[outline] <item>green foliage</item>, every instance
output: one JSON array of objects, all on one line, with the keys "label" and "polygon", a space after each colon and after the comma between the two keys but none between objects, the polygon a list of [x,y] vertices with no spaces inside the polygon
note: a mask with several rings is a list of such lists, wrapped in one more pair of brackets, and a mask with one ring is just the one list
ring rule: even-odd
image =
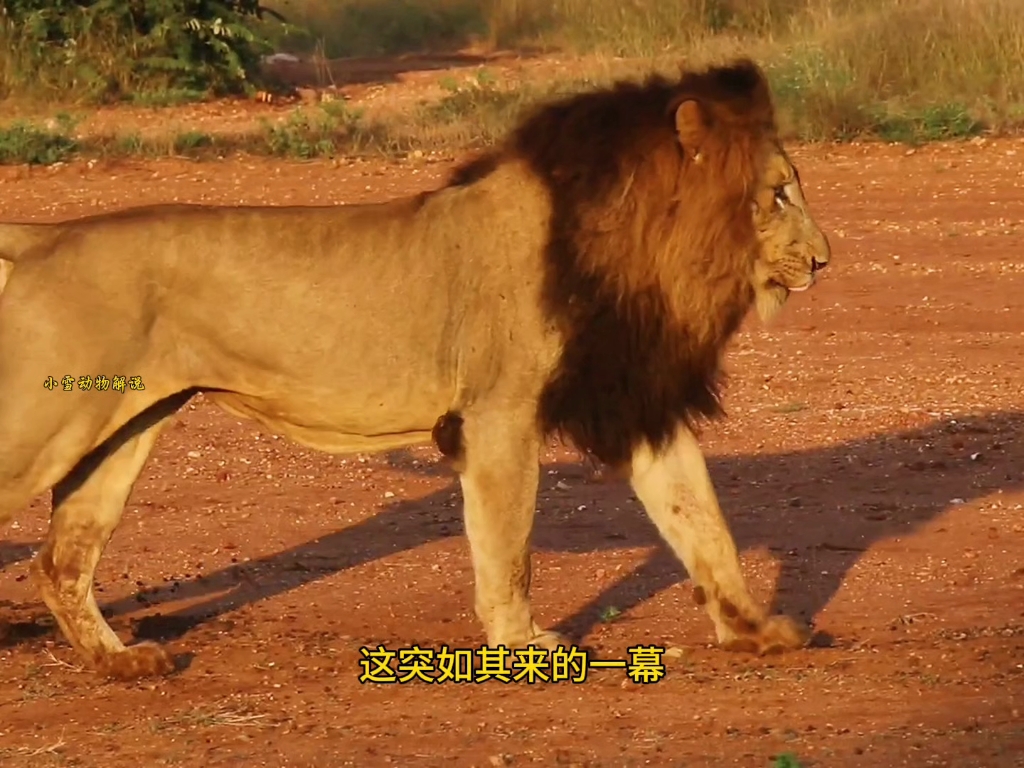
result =
[{"label": "green foliage", "polygon": [[610,623],[615,621],[623,615],[621,610],[614,606],[605,606],[600,613],[600,620],[605,623]]},{"label": "green foliage", "polygon": [[257,0],[0,0],[0,44],[6,48],[0,64],[0,82],[8,94],[24,86],[53,91],[74,91],[85,99],[121,98],[150,90],[178,94],[224,94],[246,90],[258,69],[260,55],[270,50],[263,8]]},{"label": "green foliage", "polygon": [[196,131],[187,131],[174,137],[173,148],[176,153],[181,154],[186,154],[200,148],[212,146],[213,142],[213,138],[208,134]]},{"label": "green foliage", "polygon": [[928,142],[964,138],[977,135],[985,129],[985,124],[974,118],[962,104],[953,103],[934,105],[908,113],[892,115],[880,115],[874,133],[886,140],[909,144],[919,144]]},{"label": "green foliage", "polygon": [[363,127],[361,112],[351,110],[342,102],[326,102],[314,113],[294,111],[285,122],[275,125],[263,120],[262,147],[256,147],[257,151],[264,151],[273,156],[309,159],[320,157],[331,158],[340,152],[357,150],[370,141],[372,128]]},{"label": "green foliage", "polygon": [[773,768],[803,768],[797,757],[791,753],[784,753],[775,757],[773,764]]},{"label": "green foliage", "polygon": [[18,122],[0,129],[0,164],[29,164],[48,165],[66,160],[76,152],[78,143],[68,134],[69,125],[64,121],[58,121],[65,123],[54,130],[43,129],[23,122]]},{"label": "green foliage", "polygon": [[523,106],[523,95],[519,92],[490,87],[472,88],[461,88],[457,86],[449,92],[437,102],[422,106],[422,116],[428,123],[445,124],[453,124],[482,113],[489,112],[498,116],[498,121],[503,128],[513,124]]},{"label": "green foliage", "polygon": [[264,121],[263,130],[267,150],[270,155],[306,159],[317,157],[334,157],[335,147],[332,122],[327,118],[313,119],[301,113],[293,113],[284,124],[276,125]]}]

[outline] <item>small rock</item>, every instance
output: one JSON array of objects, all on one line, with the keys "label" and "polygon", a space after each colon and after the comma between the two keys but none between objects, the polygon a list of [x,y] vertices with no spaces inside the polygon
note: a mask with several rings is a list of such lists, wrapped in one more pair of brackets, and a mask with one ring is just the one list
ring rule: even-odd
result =
[{"label": "small rock", "polygon": [[384,498],[392,498],[396,495],[394,493],[390,491],[386,491],[383,495],[384,495]]},{"label": "small rock", "polygon": [[680,658],[685,655],[685,651],[683,648],[674,646],[666,649],[664,656],[668,658]]},{"label": "small rock", "polygon": [[566,483],[560,480],[555,484],[555,488],[559,490],[569,490],[570,486]]},{"label": "small rock", "polygon": [[187,453],[188,458],[197,459],[201,457],[201,453],[198,451],[192,450]]}]

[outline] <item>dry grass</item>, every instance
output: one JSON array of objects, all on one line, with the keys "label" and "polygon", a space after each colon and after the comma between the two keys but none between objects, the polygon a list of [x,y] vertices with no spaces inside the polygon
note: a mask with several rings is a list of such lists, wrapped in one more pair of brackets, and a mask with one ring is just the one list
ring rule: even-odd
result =
[{"label": "dry grass", "polygon": [[[877,137],[913,143],[1024,127],[1024,1],[1008,0],[277,0],[276,7],[307,31],[287,39],[289,48],[328,56],[456,49],[470,44],[480,48],[554,49],[586,57],[585,77],[575,81],[496,83],[479,76],[475,82],[452,82],[440,99],[394,114],[366,116],[342,104],[297,112],[283,125],[266,124],[246,134],[226,136],[186,132],[155,139],[129,135],[77,137],[70,123],[58,121],[45,130],[26,123],[0,129],[0,163],[53,163],[79,153],[94,156],[167,155],[222,155],[238,151],[302,158],[355,154],[399,154],[419,150],[449,151],[490,144],[507,130],[522,108],[539,98],[657,69],[674,71],[682,59],[693,66],[717,62],[744,53],[764,63],[772,82],[786,135],[807,140]],[[73,86],[68,73],[40,73],[33,75],[50,93]],[[17,50],[0,51],[0,90],[18,66]],[[154,104],[180,100],[157,85],[134,96]],[[102,52],[102,36],[81,44]],[[18,111],[8,102],[7,115]]]},{"label": "dry grass", "polygon": [[277,727],[275,723],[266,720],[267,714],[254,714],[236,709],[223,706],[190,710],[173,719],[173,723],[188,727],[270,728]]},{"label": "dry grass", "polygon": [[[379,54],[473,46],[495,48],[539,48],[635,59],[639,68],[685,60],[694,64],[712,63],[744,52],[766,63],[793,134],[805,138],[844,138],[865,134],[900,140],[920,140],[969,135],[986,127],[1000,131],[1024,122],[1024,3],[1019,0],[628,0],[279,0],[278,7],[307,29],[305,44],[319,43],[328,56]],[[292,37],[289,44],[302,49],[303,40]]]},{"label": "dry grass", "polygon": [[1019,124],[1024,114],[1024,4],[1013,0],[914,0],[894,0],[887,11],[876,10],[876,4],[860,0],[861,11],[847,17],[830,11],[831,3],[822,2],[823,9],[811,15],[782,52],[769,58],[780,103],[787,108],[801,136],[840,138],[865,131],[896,139],[906,139],[917,135],[929,139],[966,134],[983,124],[999,130]]},{"label": "dry grass", "polygon": [[66,114],[41,122],[17,121],[0,126],[0,164],[26,164],[51,165],[77,156],[100,159],[139,157],[187,157],[201,159],[242,153],[296,159],[366,156],[395,157],[418,151],[452,152],[489,145],[501,137],[523,108],[546,96],[581,87],[576,83],[555,83],[506,89],[475,82],[453,86],[441,99],[423,104],[411,111],[368,118],[343,102],[325,102],[313,107],[297,108],[279,122],[262,121],[251,129],[239,133],[171,132],[143,136],[137,133],[79,134],[75,120]]},{"label": "dry grass", "polygon": [[488,0],[274,0],[265,4],[280,12],[297,28],[293,34],[282,34],[279,39],[280,46],[309,50],[319,41],[329,57],[384,55],[426,50],[448,50],[460,47],[474,39],[486,39],[488,30],[487,13]]}]

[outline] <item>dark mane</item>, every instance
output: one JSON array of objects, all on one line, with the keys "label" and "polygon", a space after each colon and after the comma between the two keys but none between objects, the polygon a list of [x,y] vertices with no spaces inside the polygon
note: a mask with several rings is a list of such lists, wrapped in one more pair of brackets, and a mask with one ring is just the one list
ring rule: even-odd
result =
[{"label": "dark mane", "polygon": [[[721,415],[719,355],[753,301],[749,275],[757,252],[751,209],[752,197],[775,133],[774,110],[765,77],[756,65],[745,59],[730,66],[683,74],[675,81],[655,75],[642,83],[626,83],[544,104],[528,115],[498,148],[459,167],[451,176],[450,185],[473,184],[506,161],[524,160],[551,193],[553,212],[547,248],[544,309],[558,324],[566,340],[562,358],[542,394],[538,417],[545,432],[558,432],[601,461],[615,465],[627,462],[640,441],[659,448],[681,422],[693,426],[701,418]],[[675,120],[677,105],[692,99],[700,105],[708,128],[696,162],[680,141]]]}]

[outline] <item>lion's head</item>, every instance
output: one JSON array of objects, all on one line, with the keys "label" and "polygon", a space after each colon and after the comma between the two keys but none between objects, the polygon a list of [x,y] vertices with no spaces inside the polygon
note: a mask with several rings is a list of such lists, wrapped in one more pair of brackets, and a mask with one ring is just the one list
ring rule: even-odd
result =
[{"label": "lion's head", "polygon": [[565,349],[541,397],[540,418],[544,428],[567,435],[578,446],[608,464],[623,464],[643,439],[658,448],[682,421],[720,414],[718,393],[720,352],[754,302],[765,319],[778,309],[790,291],[808,288],[811,276],[829,260],[828,242],[807,212],[796,171],[779,143],[771,94],[763,72],[749,59],[726,66],[682,74],[678,81],[656,76],[642,83],[626,82],[541,105],[525,118],[498,149],[458,169],[451,184],[469,184],[508,162],[525,164],[546,189],[552,207],[545,260],[545,311],[562,332]]},{"label": "lion's head", "polygon": [[782,307],[791,292],[805,291],[812,286],[820,270],[827,266],[830,256],[830,247],[826,236],[819,228],[809,212],[797,170],[781,145],[776,145],[776,151],[768,158],[753,205],[754,222],[761,247],[759,258],[755,262],[753,280],[758,314],[767,321]]}]

